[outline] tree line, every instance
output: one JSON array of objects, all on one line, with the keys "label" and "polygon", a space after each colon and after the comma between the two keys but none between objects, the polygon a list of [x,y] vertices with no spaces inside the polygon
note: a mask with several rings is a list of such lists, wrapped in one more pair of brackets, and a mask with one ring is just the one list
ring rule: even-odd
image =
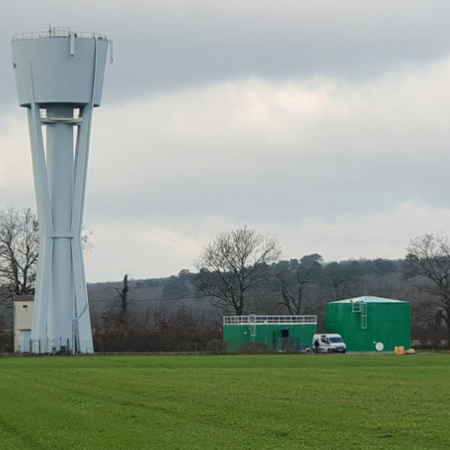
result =
[{"label": "tree line", "polygon": [[[410,301],[412,308],[413,339],[436,344],[445,339],[450,342],[450,243],[445,235],[424,235],[411,240],[406,249],[405,258],[396,260],[379,258],[326,262],[320,254],[315,253],[288,260],[282,259],[282,246],[274,236],[259,233],[255,229],[245,226],[238,229],[220,232],[204,248],[195,263],[196,273],[185,270],[166,279],[138,281],[130,288],[128,276],[124,277],[123,286],[111,288],[107,303],[103,311],[92,311],[95,339],[98,350],[171,351],[205,350],[217,347],[220,340],[220,316],[224,314],[317,314],[319,319],[319,329],[323,328],[325,305],[331,301],[368,295]],[[4,319],[11,313],[13,296],[33,293],[39,242],[38,222],[30,209],[18,211],[14,207],[0,213],[0,347],[5,329],[11,328]],[[133,307],[133,289],[145,289],[145,285],[161,291],[159,302],[139,310]],[[171,299],[175,302],[191,298],[196,305],[202,305],[201,315],[194,306],[169,308]]]},{"label": "tree line", "polygon": [[[275,237],[260,234],[254,229],[244,227],[240,229],[220,233],[205,247],[196,264],[198,271],[193,281],[199,292],[214,299],[217,305],[229,313],[239,315],[253,313],[317,314],[323,327],[325,304],[332,301],[369,295],[386,298],[410,301],[412,308],[413,337],[438,340],[443,336],[450,344],[450,242],[445,234],[436,235],[426,234],[411,240],[406,249],[405,259],[389,260],[380,258],[372,260],[354,260],[326,263],[320,254],[305,255],[299,259],[281,260],[281,245]],[[442,336],[443,328],[447,332]]]}]

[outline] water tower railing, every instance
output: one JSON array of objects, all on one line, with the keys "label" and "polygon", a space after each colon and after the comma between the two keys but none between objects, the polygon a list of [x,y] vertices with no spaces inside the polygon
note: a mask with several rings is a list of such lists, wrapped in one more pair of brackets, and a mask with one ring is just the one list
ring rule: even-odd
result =
[{"label": "water tower railing", "polygon": [[237,325],[260,324],[267,324],[265,325],[274,324],[317,324],[317,316],[315,315],[254,315],[248,315],[244,316],[223,316],[223,325]]},{"label": "water tower railing", "polygon": [[65,27],[54,27],[49,30],[40,32],[28,32],[17,34],[12,37],[12,41],[32,39],[53,38],[51,37],[60,38],[67,38],[73,35],[78,38],[89,39],[99,39],[108,40],[106,35],[94,32],[84,32],[72,31],[71,28]]}]

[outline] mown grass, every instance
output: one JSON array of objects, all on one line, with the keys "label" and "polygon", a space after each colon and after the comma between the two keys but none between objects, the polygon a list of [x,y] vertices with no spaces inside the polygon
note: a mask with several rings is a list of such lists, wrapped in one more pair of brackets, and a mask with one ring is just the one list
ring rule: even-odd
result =
[{"label": "mown grass", "polygon": [[124,356],[0,358],[0,449],[286,449],[448,449],[450,445],[450,355],[404,356],[367,356],[265,355],[261,356]]}]

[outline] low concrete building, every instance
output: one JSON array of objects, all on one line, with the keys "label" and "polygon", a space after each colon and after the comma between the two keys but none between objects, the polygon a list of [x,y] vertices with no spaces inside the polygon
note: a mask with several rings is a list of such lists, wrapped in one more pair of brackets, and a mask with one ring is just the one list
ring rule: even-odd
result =
[{"label": "low concrete building", "polygon": [[32,295],[26,295],[22,296],[18,296],[14,297],[14,353],[28,353],[30,350],[30,345],[32,321],[33,316],[34,296]]}]

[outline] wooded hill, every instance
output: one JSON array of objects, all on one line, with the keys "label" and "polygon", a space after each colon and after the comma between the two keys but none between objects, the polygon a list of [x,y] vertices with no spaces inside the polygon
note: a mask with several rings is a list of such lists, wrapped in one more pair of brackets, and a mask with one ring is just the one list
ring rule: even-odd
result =
[{"label": "wooded hill", "polygon": [[[422,345],[439,345],[442,339],[446,339],[445,318],[438,299],[421,288],[428,284],[423,278],[408,277],[407,260],[366,259],[324,263],[320,255],[315,254],[305,256],[298,260],[281,261],[270,266],[265,283],[250,292],[246,301],[246,314],[317,314],[319,322],[319,331],[324,330],[325,304],[332,301],[368,295],[410,301],[412,309],[412,332],[413,340],[421,341]],[[124,307],[122,296],[124,282],[94,283],[88,286],[93,327],[99,329],[105,328],[107,322],[124,320],[136,327],[154,327],[163,316],[169,323],[187,319],[208,328],[220,329],[223,315],[234,314],[233,309],[214,298],[203,295],[196,287],[198,275],[183,269],[178,275],[164,278],[127,281],[127,303]]]}]

